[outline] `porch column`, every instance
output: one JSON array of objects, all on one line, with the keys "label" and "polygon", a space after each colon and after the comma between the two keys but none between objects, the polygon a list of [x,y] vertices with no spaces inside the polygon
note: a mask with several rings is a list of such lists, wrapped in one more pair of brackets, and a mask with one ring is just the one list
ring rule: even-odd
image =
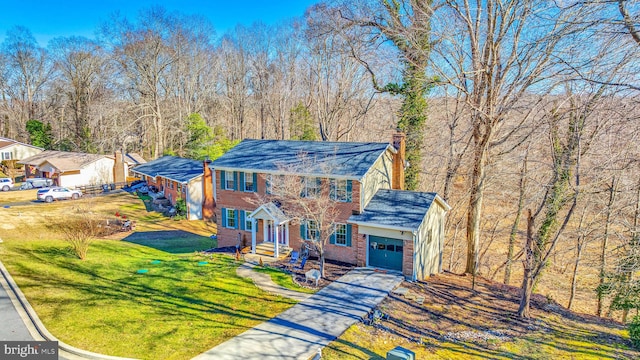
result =
[{"label": "porch column", "polygon": [[256,250],[256,234],[257,220],[255,219],[251,219],[252,227],[252,239],[251,250],[252,254],[255,254]]},{"label": "porch column", "polygon": [[280,226],[278,225],[276,226],[274,221],[274,228],[275,232],[274,237],[274,257],[277,258],[279,257],[279,230]]},{"label": "porch column", "polygon": [[267,242],[268,240],[268,224],[269,220],[264,220],[263,218],[263,242]]},{"label": "porch column", "polygon": [[289,222],[285,223],[285,243],[287,247],[290,247],[290,241],[289,243],[290,238],[289,227]]}]

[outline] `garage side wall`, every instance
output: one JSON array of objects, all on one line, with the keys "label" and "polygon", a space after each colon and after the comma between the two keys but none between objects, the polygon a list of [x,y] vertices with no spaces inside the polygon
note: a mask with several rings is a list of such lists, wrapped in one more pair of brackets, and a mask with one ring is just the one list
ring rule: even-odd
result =
[{"label": "garage side wall", "polygon": [[188,185],[186,197],[188,217],[188,220],[202,220],[202,205],[204,200],[203,197],[203,177],[199,177],[187,183]]},{"label": "garage side wall", "polygon": [[414,268],[415,280],[423,280],[427,277],[442,272],[442,256],[444,244],[444,228],[446,212],[440,205],[434,202],[425,217],[418,231],[414,242],[415,250],[413,266]]}]

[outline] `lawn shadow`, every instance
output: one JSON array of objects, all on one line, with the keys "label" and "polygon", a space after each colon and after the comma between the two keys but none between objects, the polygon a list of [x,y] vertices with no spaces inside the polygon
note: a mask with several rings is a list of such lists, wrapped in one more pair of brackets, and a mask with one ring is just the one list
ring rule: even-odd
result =
[{"label": "lawn shadow", "polygon": [[216,246],[217,242],[209,237],[181,230],[164,230],[160,231],[150,231],[134,232],[121,240],[152,248],[172,254],[182,254],[205,250]]}]

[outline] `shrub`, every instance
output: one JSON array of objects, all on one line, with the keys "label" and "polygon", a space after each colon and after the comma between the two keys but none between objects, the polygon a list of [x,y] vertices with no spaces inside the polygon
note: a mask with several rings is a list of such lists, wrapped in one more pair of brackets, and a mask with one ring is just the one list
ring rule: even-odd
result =
[{"label": "shrub", "polygon": [[175,220],[179,220],[186,219],[187,210],[186,207],[186,201],[183,199],[179,199],[176,201],[175,208],[176,212],[174,218]]},{"label": "shrub", "polygon": [[640,316],[636,315],[629,324],[628,326],[630,339],[635,348],[640,348]]},{"label": "shrub", "polygon": [[73,251],[80,260],[85,260],[88,252],[91,241],[98,236],[101,230],[100,225],[101,221],[87,213],[83,213],[78,217],[70,217],[58,225],[62,232],[65,240],[70,244]]}]

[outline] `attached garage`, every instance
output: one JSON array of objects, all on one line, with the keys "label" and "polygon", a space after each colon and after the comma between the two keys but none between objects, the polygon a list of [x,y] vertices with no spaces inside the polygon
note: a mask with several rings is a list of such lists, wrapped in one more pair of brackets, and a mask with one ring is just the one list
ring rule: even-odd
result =
[{"label": "attached garage", "polygon": [[388,270],[401,271],[406,278],[413,280],[422,280],[430,275],[442,272],[442,253],[444,245],[444,227],[446,212],[451,209],[437,194],[396,190],[379,190],[374,196],[361,214],[352,215],[348,222],[358,226],[358,233],[366,237],[366,266]]}]

